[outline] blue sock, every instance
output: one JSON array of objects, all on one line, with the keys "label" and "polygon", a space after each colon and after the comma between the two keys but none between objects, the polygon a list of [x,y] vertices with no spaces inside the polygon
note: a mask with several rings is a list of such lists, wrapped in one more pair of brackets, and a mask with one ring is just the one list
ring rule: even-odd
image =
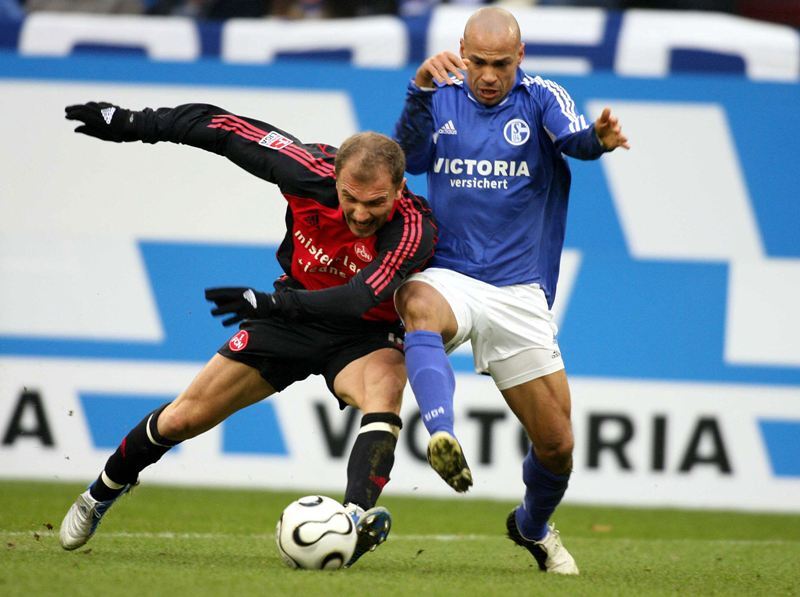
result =
[{"label": "blue sock", "polygon": [[445,351],[441,335],[434,332],[420,330],[406,333],[404,342],[405,358],[409,381],[418,404],[424,425],[430,434],[440,431],[445,431],[454,435],[453,397],[455,388],[455,380],[453,371]]},{"label": "blue sock", "polygon": [[517,527],[525,538],[540,541],[548,532],[548,520],[560,502],[567,488],[570,474],[562,475],[557,475],[549,471],[540,463],[531,447],[528,454],[523,462],[523,480],[526,486],[526,491],[523,503],[523,508],[516,509],[516,519]]}]

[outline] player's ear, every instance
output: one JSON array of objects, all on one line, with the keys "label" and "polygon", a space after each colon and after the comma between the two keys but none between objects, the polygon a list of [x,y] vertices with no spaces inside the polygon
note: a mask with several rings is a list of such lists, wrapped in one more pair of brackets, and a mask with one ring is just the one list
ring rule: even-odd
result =
[{"label": "player's ear", "polygon": [[459,54],[462,59],[466,58],[465,57],[464,46],[464,40],[462,37],[460,40]]},{"label": "player's ear", "polygon": [[518,66],[522,61],[525,55],[525,46],[524,42],[520,42],[520,46],[518,52]]},{"label": "player's ear", "polygon": [[395,200],[399,200],[401,197],[404,189],[406,188],[407,178],[404,177],[396,192],[395,199]]}]

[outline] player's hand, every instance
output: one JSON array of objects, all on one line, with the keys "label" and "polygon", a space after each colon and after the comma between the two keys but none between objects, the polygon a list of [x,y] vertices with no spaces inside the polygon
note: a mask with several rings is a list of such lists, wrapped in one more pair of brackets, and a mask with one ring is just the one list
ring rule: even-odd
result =
[{"label": "player's hand", "polygon": [[71,105],[65,108],[65,119],[78,121],[84,123],[75,129],[75,133],[80,133],[108,141],[118,142],[138,140],[134,121],[138,113],[104,102],[91,102],[84,104]]},{"label": "player's hand", "polygon": [[630,149],[627,137],[623,133],[618,118],[612,115],[610,108],[606,107],[595,122],[595,132],[600,142],[607,151],[611,151],[619,147]]},{"label": "player's hand", "polygon": [[467,69],[469,61],[449,51],[445,51],[428,58],[418,69],[415,76],[415,84],[419,87],[433,87],[434,79],[437,83],[452,85],[453,83],[449,75],[453,75],[460,80],[464,80],[464,75],[462,71]]},{"label": "player's hand", "polygon": [[277,303],[273,294],[259,292],[247,287],[225,287],[205,289],[205,299],[215,303],[216,307],[211,310],[211,314],[215,316],[233,315],[222,321],[224,326],[230,326],[246,319],[262,319],[267,317],[273,312],[277,310]]}]

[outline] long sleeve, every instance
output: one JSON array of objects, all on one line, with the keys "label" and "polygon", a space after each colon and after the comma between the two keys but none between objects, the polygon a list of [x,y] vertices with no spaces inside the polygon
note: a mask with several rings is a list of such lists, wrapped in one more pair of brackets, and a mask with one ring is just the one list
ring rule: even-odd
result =
[{"label": "long sleeve", "polygon": [[432,159],[434,150],[433,133],[432,97],[435,92],[419,89],[412,79],[408,86],[404,107],[400,117],[395,126],[394,138],[405,151],[407,162],[407,171],[413,174],[419,174],[427,171]]},{"label": "long sleeve", "polygon": [[332,187],[334,183],[332,157],[322,152],[318,146],[305,145],[294,136],[270,124],[254,119],[231,114],[222,108],[206,104],[187,104],[172,108],[146,109],[136,114],[137,136],[145,143],[164,141],[193,146],[221,155],[257,177],[278,185],[284,193],[303,194],[319,186],[321,178]]},{"label": "long sleeve", "polygon": [[600,142],[595,131],[593,122],[588,128],[564,136],[555,142],[555,146],[558,151],[575,158],[586,160],[591,160],[599,158],[606,151]]},{"label": "long sleeve", "polygon": [[543,112],[542,119],[544,128],[552,140],[557,151],[575,158],[587,160],[596,159],[602,155],[605,151],[595,133],[594,124],[588,124],[584,115],[576,112],[575,103],[564,88],[552,81],[537,77],[532,80],[536,85]]}]

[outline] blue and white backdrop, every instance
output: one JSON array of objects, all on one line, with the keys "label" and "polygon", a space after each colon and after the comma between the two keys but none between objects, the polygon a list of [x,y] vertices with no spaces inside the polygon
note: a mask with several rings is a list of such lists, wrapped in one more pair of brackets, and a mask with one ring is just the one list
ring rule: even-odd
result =
[{"label": "blue and white backdrop", "polygon": [[[618,113],[634,147],[591,163],[572,162],[574,183],[557,306],[560,340],[571,381],[576,445],[575,470],[568,497],[571,502],[800,511],[800,203],[797,198],[800,145],[800,37],[796,30],[713,15],[634,12],[624,14],[539,9],[519,13],[529,48],[528,69],[558,80],[591,119],[607,104]],[[336,143],[360,128],[391,132],[415,60],[443,47],[455,48],[464,15],[444,8],[419,22],[384,19],[336,24],[336,37],[324,31],[331,23],[279,24],[269,21],[234,21],[222,26],[196,26],[192,21],[37,15],[24,22],[0,24],[0,94],[3,142],[0,152],[0,477],[89,481],[127,429],[149,410],[175,396],[228,336],[203,301],[203,287],[230,284],[269,288],[278,270],[272,256],[283,234],[283,201],[275,189],[214,155],[179,146],[113,145],[73,134],[62,107],[99,98],[137,109],[202,100],[274,123],[309,141]],[[340,413],[320,380],[310,380],[232,417],[220,427],[176,449],[143,476],[145,482],[343,490],[347,453],[359,424],[355,413]],[[452,357],[457,371],[457,427],[477,479],[472,496],[512,498],[519,495],[524,437],[491,381],[473,374],[468,350]],[[449,490],[424,463],[426,434],[408,392],[395,472],[388,493],[447,495]],[[282,54],[325,50],[313,60],[286,60]],[[424,179],[412,178],[413,189],[425,194]]]}]

